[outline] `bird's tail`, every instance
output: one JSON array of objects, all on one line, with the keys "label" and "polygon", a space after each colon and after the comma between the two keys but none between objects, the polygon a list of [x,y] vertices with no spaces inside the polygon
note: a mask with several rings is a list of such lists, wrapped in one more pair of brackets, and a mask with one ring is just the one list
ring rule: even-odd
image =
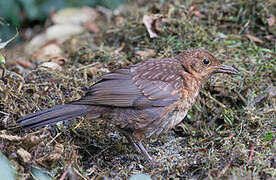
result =
[{"label": "bird's tail", "polygon": [[78,116],[85,116],[88,112],[91,107],[84,105],[64,104],[66,105],[61,105],[45,110],[30,114],[27,115],[17,120],[17,123],[22,127],[27,129],[30,128],[38,127],[54,123],[60,121],[62,121],[69,120]]}]

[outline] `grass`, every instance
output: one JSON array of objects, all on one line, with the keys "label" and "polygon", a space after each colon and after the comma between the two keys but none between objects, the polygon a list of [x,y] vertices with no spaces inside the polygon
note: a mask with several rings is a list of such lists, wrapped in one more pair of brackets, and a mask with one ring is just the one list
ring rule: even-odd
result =
[{"label": "grass", "polygon": [[[132,5],[121,15],[125,21],[119,25],[112,21],[108,25],[104,24],[102,32],[98,34],[85,33],[66,42],[61,46],[67,53],[69,61],[63,68],[63,72],[56,72],[37,69],[31,70],[27,69],[22,72],[6,58],[7,62],[6,68],[11,73],[5,78],[6,83],[0,81],[3,90],[0,94],[1,120],[1,134],[25,137],[19,141],[2,138],[0,144],[1,150],[16,168],[18,177],[30,177],[30,166],[40,166],[49,171],[54,178],[59,178],[66,172],[71,176],[90,179],[102,177],[119,178],[125,179],[136,173],[146,173],[157,179],[181,178],[188,179],[264,179],[275,178],[276,174],[275,154],[276,144],[275,134],[276,108],[275,90],[276,68],[276,25],[268,26],[267,17],[276,13],[276,3],[271,0],[264,3],[259,0],[250,2],[243,0],[229,1],[223,0],[216,3],[212,1],[177,1],[158,3],[150,3],[140,7]],[[139,50],[154,49],[157,58],[172,56],[191,48],[206,48],[227,64],[232,65],[241,71],[241,76],[215,75],[204,86],[196,103],[182,122],[172,131],[159,137],[147,140],[146,147],[149,151],[162,165],[157,168],[152,168],[142,156],[138,155],[120,135],[113,126],[106,123],[103,118],[92,122],[82,118],[70,123],[59,123],[49,130],[43,129],[30,136],[40,141],[26,140],[25,134],[34,132],[33,130],[21,131],[10,129],[9,126],[15,124],[15,120],[24,114],[74,100],[80,97],[86,88],[93,84],[105,71],[100,70],[92,76],[86,73],[87,68],[91,63],[99,62],[102,68],[111,70],[127,66],[142,60],[134,53]],[[158,39],[150,39],[142,22],[143,14],[160,13],[167,19],[161,25]],[[24,162],[16,152],[21,147],[33,156],[28,162]],[[259,43],[247,38],[246,33],[261,39],[264,43]],[[200,11],[202,17],[195,16],[192,11]],[[115,53],[123,44],[126,44],[122,51]],[[273,38],[267,39],[268,34]]]}]

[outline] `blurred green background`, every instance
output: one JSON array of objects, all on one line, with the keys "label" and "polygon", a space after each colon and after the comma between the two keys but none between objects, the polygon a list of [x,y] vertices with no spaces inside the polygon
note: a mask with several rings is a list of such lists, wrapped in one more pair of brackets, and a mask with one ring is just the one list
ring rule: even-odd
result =
[{"label": "blurred green background", "polygon": [[79,7],[86,6],[95,7],[98,5],[105,7],[109,9],[115,9],[127,0],[0,0],[0,39],[5,40],[9,39],[16,32],[15,27],[20,28],[32,27],[37,24],[42,24],[46,19],[52,11],[64,8],[71,7]]}]

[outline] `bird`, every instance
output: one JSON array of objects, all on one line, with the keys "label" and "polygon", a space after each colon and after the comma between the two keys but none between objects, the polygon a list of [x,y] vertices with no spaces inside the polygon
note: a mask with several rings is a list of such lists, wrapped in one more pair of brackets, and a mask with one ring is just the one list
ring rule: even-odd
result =
[{"label": "bird", "polygon": [[210,76],[217,73],[237,74],[240,72],[231,66],[221,64],[217,58],[208,51],[203,49],[189,49],[173,57],[163,58],[153,58],[130,66],[126,68],[116,70],[104,75],[93,85],[89,87],[85,95],[79,99],[66,104],[61,105],[48,109],[26,115],[18,119],[17,122],[20,126],[26,129],[39,127],[55,123],[59,121],[66,121],[81,116],[89,115],[91,121],[100,118],[105,119],[105,122],[114,124],[122,135],[132,144],[136,151],[140,153],[150,162],[154,162],[154,160],[149,154],[143,144],[143,140],[147,139],[154,135],[157,136],[161,133],[164,133],[171,129],[182,121],[195,102],[201,87]]}]

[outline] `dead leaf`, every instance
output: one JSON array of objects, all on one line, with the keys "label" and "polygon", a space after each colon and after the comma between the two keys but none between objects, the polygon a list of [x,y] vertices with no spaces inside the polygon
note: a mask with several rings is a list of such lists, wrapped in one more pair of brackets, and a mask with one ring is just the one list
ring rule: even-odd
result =
[{"label": "dead leaf", "polygon": [[42,33],[37,35],[26,45],[25,52],[29,55],[30,55],[34,52],[41,48],[44,44],[46,44],[48,40],[45,33]]},{"label": "dead leaf", "polygon": [[34,64],[29,61],[23,59],[19,59],[15,61],[17,64],[25,68],[31,68],[35,66]]},{"label": "dead leaf", "polygon": [[13,142],[17,142],[22,140],[22,137],[18,136],[9,135],[8,136],[7,131],[3,130],[1,131],[0,132],[0,139],[8,140]]},{"label": "dead leaf", "polygon": [[87,74],[92,77],[97,74],[97,73],[103,71],[101,70],[103,67],[101,63],[95,63],[93,66],[87,69]]},{"label": "dead leaf", "polygon": [[90,21],[84,24],[84,25],[88,30],[89,31],[93,33],[99,33],[100,31],[100,30],[96,23]]},{"label": "dead leaf", "polygon": [[268,24],[269,26],[273,26],[275,24],[276,20],[275,16],[271,15],[273,16],[271,16],[266,20],[268,20]]},{"label": "dead leaf", "polygon": [[26,163],[30,162],[31,158],[31,154],[24,149],[22,148],[21,148],[17,150],[17,153],[21,159],[22,159],[24,163]]},{"label": "dead leaf", "polygon": [[245,37],[246,37],[252,41],[262,44],[265,42],[263,41],[257,37],[256,37],[252,35],[246,34]]},{"label": "dead leaf", "polygon": [[42,47],[41,50],[41,54],[45,56],[46,55],[53,55],[51,56],[55,55],[59,55],[63,52],[62,51],[60,47],[57,43],[51,43],[49,44],[48,44]]},{"label": "dead leaf", "polygon": [[139,56],[143,59],[154,56],[156,55],[155,51],[152,49],[146,49],[148,50],[141,51],[137,51],[135,54]]},{"label": "dead leaf", "polygon": [[48,61],[51,62],[53,62],[60,65],[64,65],[66,61],[67,62],[68,61],[67,58],[66,58],[62,56],[53,56],[51,57],[50,57]]},{"label": "dead leaf", "polygon": [[42,141],[42,138],[41,138],[37,136],[32,134],[29,134],[23,137],[23,143],[22,143],[24,146],[25,147],[28,149],[29,149],[38,144]]},{"label": "dead leaf", "polygon": [[45,33],[46,33],[46,37],[48,41],[53,40],[57,40],[58,43],[61,43],[65,41],[74,35],[76,35],[82,33],[84,31],[84,27],[80,26],[82,25],[70,24],[57,24],[52,26],[51,26],[48,28],[47,29]]},{"label": "dead leaf", "polygon": [[36,160],[36,162],[37,162],[42,165],[49,164],[47,165],[57,162],[59,160],[64,150],[64,148],[62,144],[56,144],[53,151],[48,155],[42,157]]},{"label": "dead leaf", "polygon": [[38,61],[40,62],[44,61],[48,61],[51,57],[58,56],[60,56],[62,53],[62,51],[59,45],[55,43],[51,43],[46,45],[45,46],[31,54],[32,58],[34,58]]},{"label": "dead leaf", "polygon": [[55,25],[48,27],[44,33],[39,34],[32,39],[28,45],[27,45],[25,50],[27,54],[32,54],[37,51],[42,47],[46,46],[54,42],[57,44],[61,44],[62,43],[74,35],[76,35],[81,33],[84,31],[84,27],[80,26],[81,25],[67,24],[59,24]]},{"label": "dead leaf", "polygon": [[62,67],[58,64],[54,62],[46,62],[42,63],[39,67],[39,68],[44,69],[44,68],[58,71],[62,71]]},{"label": "dead leaf", "polygon": [[200,18],[204,17],[203,16],[200,11],[196,10],[195,10],[191,12],[193,13],[192,14],[197,17]]},{"label": "dead leaf", "polygon": [[51,18],[54,23],[57,24],[78,24],[78,25],[86,23],[90,21],[91,22],[92,22],[99,16],[97,11],[92,8],[88,7],[85,7],[81,8],[68,8],[60,10],[57,13],[53,14]]},{"label": "dead leaf", "polygon": [[51,162],[55,162],[59,160],[64,150],[64,148],[62,144],[56,144],[53,151],[51,153],[48,158]]},{"label": "dead leaf", "polygon": [[96,67],[92,67],[87,70],[87,74],[93,77],[95,75],[99,72],[99,69]]},{"label": "dead leaf", "polygon": [[153,38],[158,37],[156,30],[156,22],[157,20],[161,20],[163,17],[164,16],[160,14],[156,14],[151,16],[148,15],[144,15],[143,20],[144,25],[145,25],[148,32],[150,36],[150,38]]}]

